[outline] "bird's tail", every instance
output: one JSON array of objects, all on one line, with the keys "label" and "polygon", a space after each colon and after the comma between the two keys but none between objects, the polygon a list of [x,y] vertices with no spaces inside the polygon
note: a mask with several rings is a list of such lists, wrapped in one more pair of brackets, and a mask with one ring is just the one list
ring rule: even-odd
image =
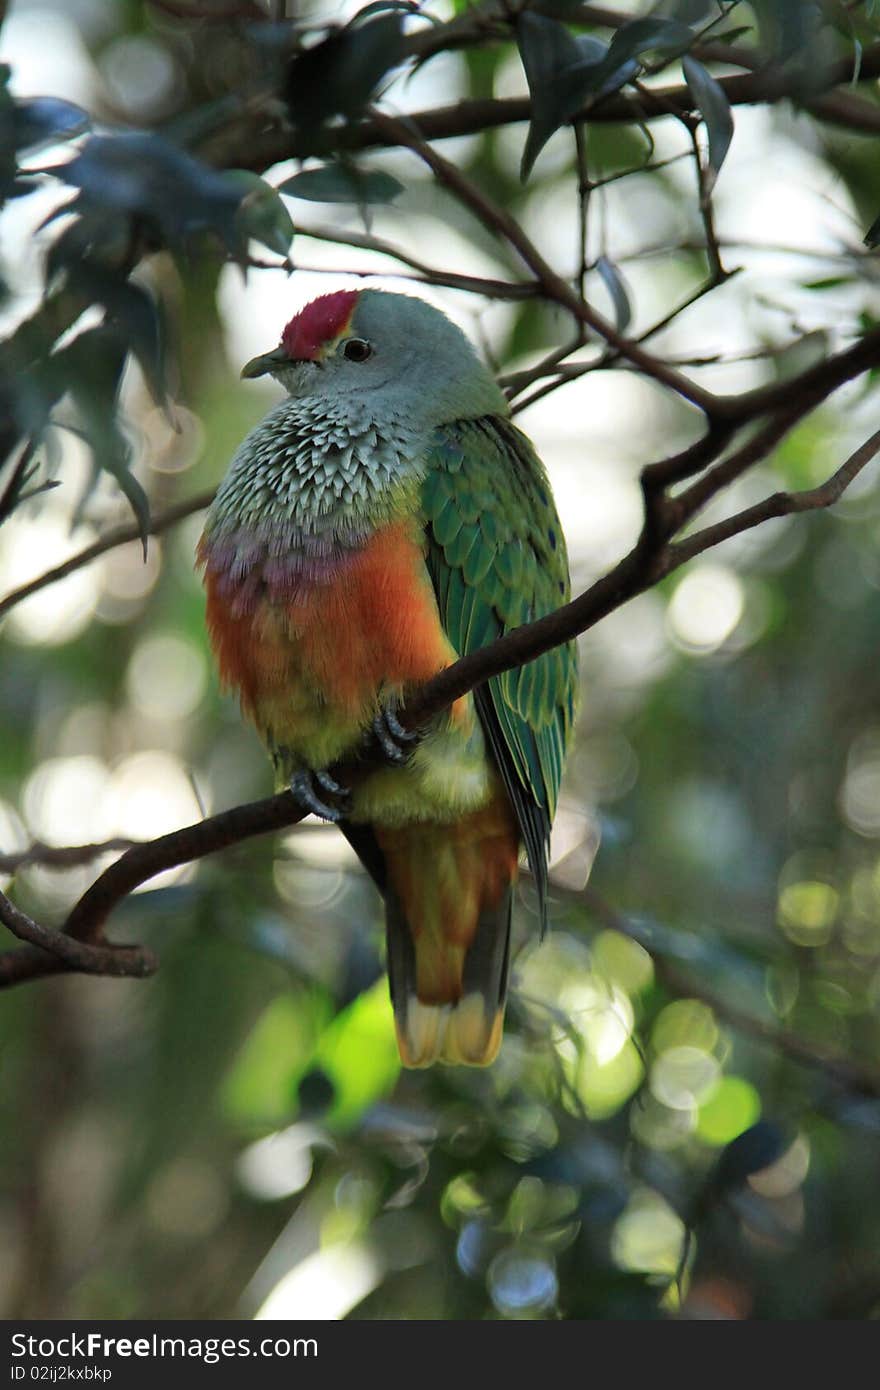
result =
[{"label": "bird's tail", "polygon": [[383,849],[388,876],[385,890],[388,970],[400,1055],[406,1067],[425,1067],[437,1061],[484,1066],[495,1060],[501,1041],[509,968],[512,897],[517,874],[518,838],[505,806],[493,825],[460,823],[454,827],[426,826],[376,834]]},{"label": "bird's tail", "polygon": [[[400,1054],[405,1066],[419,1068],[439,1062],[484,1066],[494,1061],[500,1047],[508,982],[512,888],[506,890],[500,903],[480,914],[474,941],[466,951],[449,943],[413,938],[397,898],[390,895],[386,902],[386,925],[389,980]],[[419,977],[430,974],[450,986],[426,999],[419,987]]]}]

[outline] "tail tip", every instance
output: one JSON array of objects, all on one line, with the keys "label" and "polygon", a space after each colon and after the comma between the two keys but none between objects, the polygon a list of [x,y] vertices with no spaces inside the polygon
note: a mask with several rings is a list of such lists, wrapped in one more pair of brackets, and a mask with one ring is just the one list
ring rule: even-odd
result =
[{"label": "tail tip", "polygon": [[409,1068],[425,1068],[437,1062],[474,1066],[489,1066],[496,1058],[502,1041],[504,1013],[503,1006],[490,1013],[482,994],[473,991],[455,1003],[426,1003],[413,996],[408,997],[396,1018],[398,1042],[402,1063]]}]

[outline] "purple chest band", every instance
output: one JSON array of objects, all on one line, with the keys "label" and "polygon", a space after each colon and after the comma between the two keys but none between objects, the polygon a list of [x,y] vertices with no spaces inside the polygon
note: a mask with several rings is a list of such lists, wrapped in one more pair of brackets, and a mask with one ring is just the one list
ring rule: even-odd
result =
[{"label": "purple chest band", "polygon": [[351,536],[345,540],[300,536],[281,545],[242,530],[206,541],[204,552],[206,573],[214,578],[217,591],[228,601],[232,614],[243,616],[253,613],[259,602],[265,599],[271,604],[288,604],[299,595],[334,582],[352,562],[364,538]]}]

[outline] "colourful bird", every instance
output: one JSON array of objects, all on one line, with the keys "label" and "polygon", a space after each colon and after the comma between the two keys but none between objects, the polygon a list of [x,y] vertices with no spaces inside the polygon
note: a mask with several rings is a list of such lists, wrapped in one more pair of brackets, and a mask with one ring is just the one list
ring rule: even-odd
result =
[{"label": "colourful bird", "polygon": [[[574,644],[558,648],[463,697],[413,744],[394,715],[408,693],[457,658],[568,601],[569,581],[564,539],[544,469],[528,439],[513,425],[507,401],[464,334],[440,312],[416,297],[366,289],[328,294],[311,302],[286,325],[278,348],[247,363],[241,376],[273,375],[288,394],[242,442],[210,508],[198,550],[207,592],[207,625],[223,683],[237,690],[243,710],[267,745],[280,787],[289,786],[304,807],[337,822],[385,899],[390,988],[402,1061],[413,1068],[439,1061],[485,1065],[494,1060],[500,1045],[508,977],[511,907],[522,845],[535,881],[542,925],[546,922],[548,839],[575,711],[577,681]],[[370,731],[387,756],[350,791],[327,770],[360,749]]]}]

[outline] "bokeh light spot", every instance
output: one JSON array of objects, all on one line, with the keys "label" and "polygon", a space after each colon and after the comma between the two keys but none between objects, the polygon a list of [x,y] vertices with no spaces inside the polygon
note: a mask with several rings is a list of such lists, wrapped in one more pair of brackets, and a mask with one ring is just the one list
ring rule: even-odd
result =
[{"label": "bokeh light spot", "polygon": [[[10,612],[4,628],[13,639],[24,645],[59,645],[73,640],[87,627],[94,613],[98,597],[98,579],[95,567],[85,566],[18,603]],[[37,519],[15,520],[4,525],[0,556],[0,592],[8,592],[44,573],[46,569],[63,563],[94,538],[92,530],[80,527],[73,539],[68,521],[45,508]]]},{"label": "bokeh light spot", "polygon": [[682,1045],[667,1049],[653,1062],[650,1075],[650,1088],[657,1099],[670,1108],[688,1110],[706,1098],[717,1084],[720,1071],[719,1063],[711,1054],[697,1047]]},{"label": "bokeh light spot", "polygon": [[246,1191],[261,1200],[272,1201],[295,1194],[307,1184],[312,1172],[312,1145],[322,1137],[311,1125],[299,1123],[265,1137],[248,1146],[239,1157],[237,1167],[239,1180]]},{"label": "bokeh light spot", "polygon": [[829,884],[814,879],[787,884],[780,892],[778,907],[778,922],[785,935],[796,944],[808,947],[816,947],[826,944],[831,937],[839,905],[839,895],[836,889]]},{"label": "bokeh light spot", "polygon": [[751,1187],[762,1196],[773,1199],[778,1199],[787,1197],[796,1191],[804,1181],[809,1170],[811,1153],[808,1139],[803,1135],[799,1135],[781,1157],[767,1167],[749,1177],[748,1182]]},{"label": "bokeh light spot", "polygon": [[[0,799],[0,850],[7,854],[19,852],[24,849],[27,841],[24,827],[20,818],[12,806]],[[4,890],[11,879],[11,875],[0,873],[0,890]]]},{"label": "bokeh light spot", "polygon": [[22,796],[22,806],[25,818],[35,836],[50,844],[60,845],[77,841],[82,842],[104,838],[108,833],[104,806],[111,776],[105,764],[95,756],[81,755],[72,757],[47,759],[38,766],[25,783]]},{"label": "bokeh light spot", "polygon": [[538,1315],[552,1306],[558,1294],[558,1283],[553,1263],[545,1255],[527,1253],[515,1248],[500,1252],[492,1261],[487,1275],[490,1294],[495,1307],[504,1315],[524,1317]]},{"label": "bokeh light spot", "polygon": [[854,831],[866,837],[880,837],[880,731],[872,728],[853,742],[848,754],[846,771],[839,795],[840,808],[844,818]]},{"label": "bokeh light spot", "polygon": [[744,594],[741,581],[732,570],[718,564],[700,564],[689,570],[676,586],[667,611],[667,623],[672,640],[684,651],[697,655],[708,655],[721,647],[734,630],[742,617],[744,608]]},{"label": "bokeh light spot", "polygon": [[718,1029],[712,1009],[700,1000],[686,999],[672,1002],[663,1009],[654,1025],[651,1038],[652,1046],[657,1053],[682,1045],[687,1045],[709,1053],[715,1048],[719,1036]]},{"label": "bokeh light spot", "polygon": [[592,952],[595,968],[600,975],[615,983],[630,995],[637,994],[649,987],[654,977],[653,961],[649,953],[638,943],[626,937],[620,932],[609,930],[599,933],[592,944]]},{"label": "bokeh light spot", "polygon": [[185,718],[196,709],[205,691],[207,674],[204,656],[195,646],[172,633],[154,633],[136,645],[126,673],[126,690],[132,706],[143,716],[158,721],[173,721]]},{"label": "bokeh light spot", "polygon": [[760,1098],[755,1088],[741,1077],[729,1076],[721,1079],[713,1091],[700,1105],[697,1118],[696,1132],[701,1141],[714,1146],[722,1146],[730,1142],[756,1122],[761,1114]]},{"label": "bokeh light spot", "polygon": [[649,1189],[639,1189],[633,1195],[625,1211],[618,1219],[612,1232],[611,1245],[612,1257],[621,1269],[645,1273],[673,1275],[679,1264],[685,1233],[684,1223],[659,1194]]}]

